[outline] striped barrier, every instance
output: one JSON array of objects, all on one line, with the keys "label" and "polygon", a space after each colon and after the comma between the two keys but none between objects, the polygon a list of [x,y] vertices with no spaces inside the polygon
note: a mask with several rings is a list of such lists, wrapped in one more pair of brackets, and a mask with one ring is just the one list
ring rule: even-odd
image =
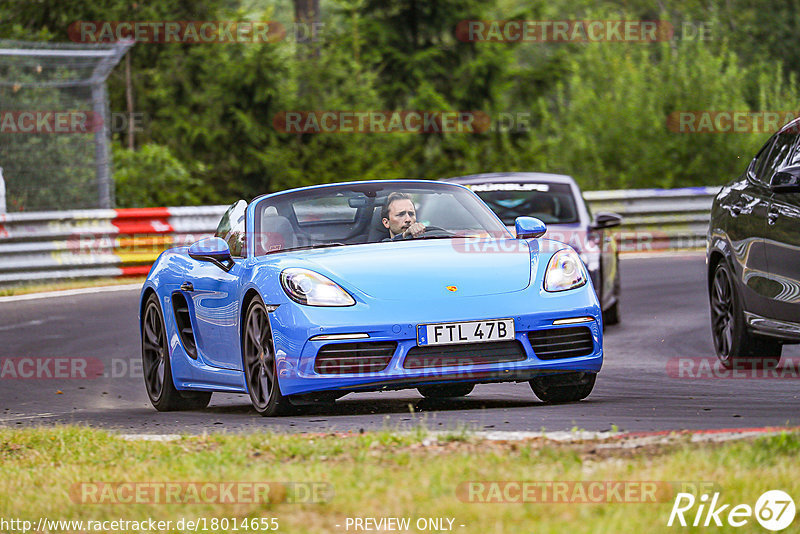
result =
[{"label": "striped barrier", "polygon": [[227,206],[205,206],[198,207],[155,208],[24,213],[0,215],[0,285],[7,285],[21,282],[62,278],[78,278],[144,276],[160,252],[167,248],[188,244],[212,234]]},{"label": "striped barrier", "polygon": [[[227,206],[188,207],[93,210],[0,214],[0,286],[53,279],[140,276],[146,275],[160,252],[169,247],[187,245],[212,234]],[[623,215],[624,221],[617,234],[621,252],[697,248],[704,247],[711,203],[719,188],[704,187],[666,190],[587,191],[584,195],[593,213],[609,210]]]}]

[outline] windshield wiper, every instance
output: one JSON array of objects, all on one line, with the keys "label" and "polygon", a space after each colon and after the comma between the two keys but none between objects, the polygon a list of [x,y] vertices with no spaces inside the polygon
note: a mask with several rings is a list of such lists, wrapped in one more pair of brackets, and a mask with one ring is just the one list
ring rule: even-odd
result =
[{"label": "windshield wiper", "polygon": [[269,251],[265,254],[270,254],[302,250],[343,246],[347,246],[347,244],[338,242],[333,242],[329,243],[322,243],[311,245],[281,249]]}]

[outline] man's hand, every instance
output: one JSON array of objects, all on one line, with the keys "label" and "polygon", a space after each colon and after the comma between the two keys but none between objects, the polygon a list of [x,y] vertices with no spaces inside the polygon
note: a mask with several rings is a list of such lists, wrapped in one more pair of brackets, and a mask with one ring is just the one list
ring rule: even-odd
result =
[{"label": "man's hand", "polygon": [[426,229],[426,226],[419,222],[415,222],[407,229],[403,232],[402,236],[404,239],[411,237],[415,238],[418,237],[424,233]]}]

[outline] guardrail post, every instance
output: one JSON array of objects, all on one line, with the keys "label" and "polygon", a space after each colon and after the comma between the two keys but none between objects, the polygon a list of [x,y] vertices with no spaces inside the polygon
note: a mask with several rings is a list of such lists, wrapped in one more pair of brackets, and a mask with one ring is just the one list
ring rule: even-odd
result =
[{"label": "guardrail post", "polygon": [[95,83],[92,87],[92,99],[94,116],[95,136],[95,154],[96,176],[98,188],[98,206],[101,208],[112,208],[109,162],[109,152],[106,107],[104,85]]},{"label": "guardrail post", "polygon": [[7,210],[6,209],[6,191],[5,184],[3,176],[3,170],[0,166],[0,214],[5,214]]}]

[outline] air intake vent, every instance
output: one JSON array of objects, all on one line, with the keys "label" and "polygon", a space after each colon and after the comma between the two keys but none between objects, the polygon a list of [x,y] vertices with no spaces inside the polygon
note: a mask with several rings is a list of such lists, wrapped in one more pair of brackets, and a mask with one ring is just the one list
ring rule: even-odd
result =
[{"label": "air intake vent", "polygon": [[172,302],[179,336],[188,355],[194,359],[197,358],[196,342],[193,333],[189,312],[188,304],[183,294],[175,292],[172,296]]},{"label": "air intake vent", "polygon": [[516,341],[464,344],[440,346],[414,347],[410,349],[404,361],[404,368],[409,369],[434,368],[456,366],[488,364],[507,362],[523,361],[527,358],[523,347],[520,342]]},{"label": "air intake vent", "polygon": [[346,374],[373,373],[382,371],[389,365],[397,346],[397,342],[357,342],[355,343],[340,343],[324,345],[319,351],[315,360],[315,372],[322,374]]},{"label": "air intake vent", "polygon": [[592,354],[594,350],[593,338],[589,327],[568,327],[528,332],[528,338],[537,357],[543,360],[550,360],[577,357]]}]

